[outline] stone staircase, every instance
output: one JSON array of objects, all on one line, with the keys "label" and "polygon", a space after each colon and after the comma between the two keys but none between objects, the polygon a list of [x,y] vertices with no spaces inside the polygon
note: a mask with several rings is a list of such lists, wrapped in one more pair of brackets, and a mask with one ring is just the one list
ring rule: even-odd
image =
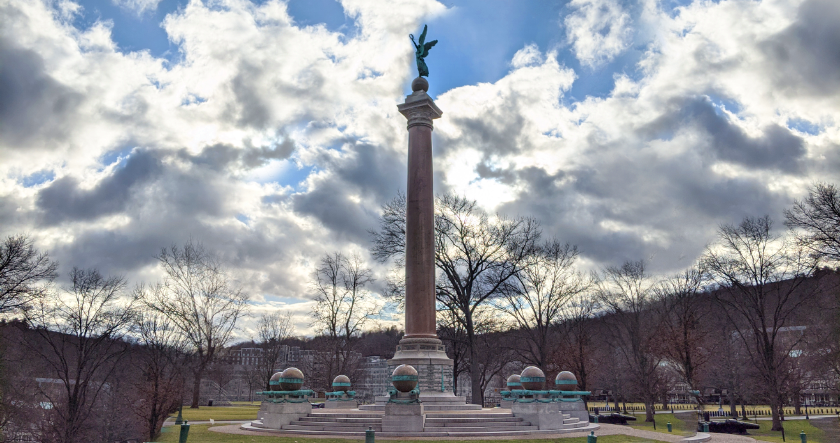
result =
[{"label": "stone staircase", "polygon": [[248,425],[242,425],[243,429],[284,434],[307,435],[325,435],[351,437],[363,437],[369,427],[376,431],[377,436],[388,437],[398,436],[429,437],[509,436],[536,434],[554,434],[585,431],[599,427],[564,414],[564,426],[559,430],[538,430],[536,426],[503,410],[495,411],[491,409],[472,412],[427,412],[424,431],[410,435],[381,432],[382,413],[370,411],[313,412],[297,421],[283,426],[280,430],[261,428],[261,421],[255,421]]}]

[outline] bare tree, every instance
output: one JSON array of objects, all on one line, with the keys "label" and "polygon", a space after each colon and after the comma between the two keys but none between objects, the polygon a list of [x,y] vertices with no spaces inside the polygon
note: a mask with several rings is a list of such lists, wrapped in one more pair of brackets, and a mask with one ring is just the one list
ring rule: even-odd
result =
[{"label": "bare tree", "polygon": [[[437,299],[444,309],[450,310],[466,332],[466,342],[469,353],[472,402],[482,404],[481,369],[477,355],[476,336],[477,325],[474,315],[477,308],[486,304],[493,298],[501,295],[501,287],[520,272],[527,258],[533,251],[541,233],[537,222],[531,218],[508,219],[500,216],[491,217],[480,209],[475,201],[451,195],[443,195],[436,198],[435,237],[435,263],[439,272],[436,285]],[[374,257],[383,262],[394,257],[398,266],[403,264],[405,247],[405,198],[401,194],[392,202],[384,206],[380,230],[372,233],[374,245],[372,249]]]},{"label": "bare tree", "polygon": [[349,375],[354,372],[358,363],[351,355],[356,341],[366,322],[379,311],[379,305],[365,287],[374,281],[372,270],[366,268],[358,254],[347,258],[339,252],[323,256],[314,276],[314,288],[316,292],[316,305],[313,312],[315,328],[328,340],[330,350],[326,361],[322,362],[326,383],[339,374]]},{"label": "bare tree", "polygon": [[31,239],[24,235],[8,236],[0,246],[0,313],[5,312],[23,307],[36,298],[44,294],[47,287],[41,283],[50,282],[56,277],[57,263],[50,260],[46,253],[39,253],[35,248]]},{"label": "bare tree", "polygon": [[768,215],[760,218],[747,217],[738,226],[724,225],[719,229],[717,245],[707,248],[704,258],[704,264],[714,279],[723,288],[715,293],[737,336],[742,342],[765,387],[773,422],[773,430],[778,431],[782,430],[780,410],[783,405],[784,368],[793,350],[802,340],[797,334],[788,333],[797,313],[802,311],[810,300],[816,286],[806,283],[818,264],[804,249],[796,246],[793,242],[772,232],[772,223]]},{"label": "bare tree", "polygon": [[837,187],[831,184],[816,184],[810,188],[808,197],[803,201],[795,200],[792,209],[785,210],[786,224],[789,228],[797,230],[796,238],[800,246],[804,247],[817,256],[821,258],[840,263],[840,192]]},{"label": "bare tree", "polygon": [[225,269],[201,244],[190,241],[180,248],[174,244],[170,249],[163,249],[157,258],[166,275],[163,282],[149,287],[142,294],[143,303],[150,309],[164,315],[183,335],[195,357],[193,368],[193,388],[191,408],[199,408],[201,382],[204,372],[213,361],[217,351],[223,348],[229,341],[237,321],[247,308],[248,297],[241,289],[236,287]]},{"label": "bare tree", "polygon": [[[142,373],[142,377],[132,381],[131,386],[140,401],[131,405],[134,413],[143,420],[149,441],[153,441],[159,435],[165,419],[182,404],[185,382],[182,371],[185,361],[186,345],[178,329],[168,322],[164,316],[157,312],[147,310],[139,314],[133,325],[133,332],[140,347],[136,352]],[[142,294],[143,290],[141,285],[135,292]]]},{"label": "bare tree", "polygon": [[590,382],[590,373],[595,365],[596,357],[593,351],[593,317],[598,303],[590,292],[581,292],[571,297],[564,306],[560,328],[560,339],[565,344],[563,353],[559,358],[559,363],[571,368],[576,375],[579,389],[583,391],[589,390]]},{"label": "bare tree", "polygon": [[41,392],[54,406],[51,412],[55,415],[44,424],[54,440],[64,443],[89,441],[85,434],[95,416],[94,411],[100,396],[108,391],[108,383],[127,347],[126,342],[122,340],[134,317],[133,300],[121,303],[126,283],[121,276],[104,277],[96,270],[83,270],[75,268],[70,273],[72,286],[65,290],[63,295],[55,294],[39,299],[32,308],[25,311],[26,318],[35,329],[42,343],[31,343],[30,347],[39,353],[60,383],[61,389],[57,390],[46,389]]},{"label": "bare tree", "polygon": [[706,316],[709,312],[707,299],[703,299],[700,295],[704,292],[707,279],[705,271],[699,266],[693,266],[681,272],[665,279],[655,288],[660,303],[658,307],[665,333],[663,337],[663,350],[666,356],[682,380],[689,386],[689,390],[698,390],[698,374],[711,357],[707,340],[710,329],[706,325]]},{"label": "bare tree", "polygon": [[652,309],[655,296],[653,279],[646,270],[645,261],[627,261],[620,267],[609,267],[604,271],[602,280],[599,282],[598,295],[599,300],[611,315],[608,323],[612,332],[612,337],[628,369],[628,378],[646,407],[646,421],[653,421],[654,404],[658,392],[660,364],[662,360],[659,347],[660,339],[660,328],[658,316],[653,314]]},{"label": "bare tree", "polygon": [[562,316],[566,304],[589,287],[589,283],[583,274],[574,270],[574,264],[579,254],[576,247],[553,240],[541,246],[525,258],[521,271],[506,282],[502,287],[503,297],[497,299],[495,305],[512,319],[515,334],[524,340],[517,341],[514,351],[522,361],[546,369],[548,362],[552,360],[551,353],[556,347],[550,338],[550,333],[557,325]]},{"label": "bare tree", "polygon": [[467,337],[465,328],[457,319],[455,315],[452,311],[444,309],[438,312],[436,318],[439,338],[446,344],[447,355],[453,360],[453,392],[458,393],[458,381],[461,374],[469,373],[469,350],[467,346]]},{"label": "bare tree", "polygon": [[271,377],[279,367],[283,353],[283,343],[293,335],[294,327],[291,322],[291,313],[282,314],[277,312],[262,315],[259,320],[257,328],[259,342],[258,343],[259,348],[262,349],[262,357],[257,360],[257,368],[262,387],[269,391],[269,382]]}]

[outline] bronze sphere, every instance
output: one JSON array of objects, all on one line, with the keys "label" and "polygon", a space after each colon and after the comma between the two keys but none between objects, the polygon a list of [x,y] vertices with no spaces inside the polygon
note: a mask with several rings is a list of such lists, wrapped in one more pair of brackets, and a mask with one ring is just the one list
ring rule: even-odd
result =
[{"label": "bronze sphere", "polygon": [[281,373],[280,380],[280,390],[285,391],[295,391],[300,390],[303,385],[304,375],[299,369],[292,367],[286,369]]},{"label": "bronze sphere", "polygon": [[513,374],[507,378],[507,387],[512,390],[515,389],[522,389],[522,385],[520,379],[520,375],[516,374]]},{"label": "bronze sphere", "polygon": [[344,375],[339,375],[335,377],[332,383],[333,390],[337,392],[346,392],[350,390],[351,382],[348,376]]},{"label": "bronze sphere", "polygon": [[558,373],[555,379],[555,384],[557,388],[561,391],[577,391],[577,380],[574,374],[568,371],[563,371]]},{"label": "bronze sphere", "polygon": [[269,381],[269,390],[274,391],[279,391],[281,390],[280,386],[280,382],[279,379],[281,378],[282,374],[281,372],[275,372],[271,377]]},{"label": "bronze sphere", "polygon": [[415,388],[418,384],[418,372],[413,366],[407,365],[400,365],[392,372],[392,384],[397,390],[404,393],[409,392]]},{"label": "bronze sphere", "polygon": [[545,375],[542,370],[534,366],[527,366],[522,372],[520,376],[520,381],[524,389],[537,391],[544,390],[545,382]]}]

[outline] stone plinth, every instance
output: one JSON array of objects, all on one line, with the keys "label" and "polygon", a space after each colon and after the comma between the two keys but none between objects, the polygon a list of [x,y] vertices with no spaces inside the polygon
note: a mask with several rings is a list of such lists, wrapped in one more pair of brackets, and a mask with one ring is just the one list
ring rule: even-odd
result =
[{"label": "stone plinth", "polygon": [[398,432],[402,433],[417,432],[423,432],[425,421],[425,417],[423,404],[419,403],[408,404],[388,403],[385,406],[385,413],[382,419],[382,432]]},{"label": "stone plinth", "polygon": [[582,422],[589,422],[589,413],[585,407],[585,403],[581,400],[578,401],[563,401],[559,402],[559,410],[561,414],[568,414],[572,418],[578,418]]},{"label": "stone plinth", "polygon": [[558,430],[562,428],[564,423],[564,418],[562,414],[558,409],[556,403],[544,403],[536,401],[531,403],[513,402],[511,409],[514,416],[529,422],[533,425],[538,426],[539,431],[548,430]]},{"label": "stone plinth", "polygon": [[291,402],[275,403],[263,401],[257,416],[261,423],[260,427],[272,429],[278,429],[308,415],[312,410],[311,404],[307,402],[293,403]]},{"label": "stone plinth", "polygon": [[325,409],[356,409],[358,406],[358,402],[355,400],[326,400],[325,403]]}]

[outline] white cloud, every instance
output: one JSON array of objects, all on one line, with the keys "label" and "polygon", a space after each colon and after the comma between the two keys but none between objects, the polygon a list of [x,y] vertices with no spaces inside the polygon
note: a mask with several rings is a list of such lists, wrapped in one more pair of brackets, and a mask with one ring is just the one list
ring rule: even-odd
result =
[{"label": "white cloud", "polygon": [[157,7],[161,0],[112,0],[113,3],[121,7],[129,10],[135,13],[139,16],[147,12],[151,12],[157,9]]},{"label": "white cloud", "polygon": [[617,0],[572,0],[568,6],[572,11],[564,20],[567,38],[577,58],[582,64],[594,67],[610,61],[625,50],[631,42],[633,30],[631,26],[632,20],[630,15]]}]

